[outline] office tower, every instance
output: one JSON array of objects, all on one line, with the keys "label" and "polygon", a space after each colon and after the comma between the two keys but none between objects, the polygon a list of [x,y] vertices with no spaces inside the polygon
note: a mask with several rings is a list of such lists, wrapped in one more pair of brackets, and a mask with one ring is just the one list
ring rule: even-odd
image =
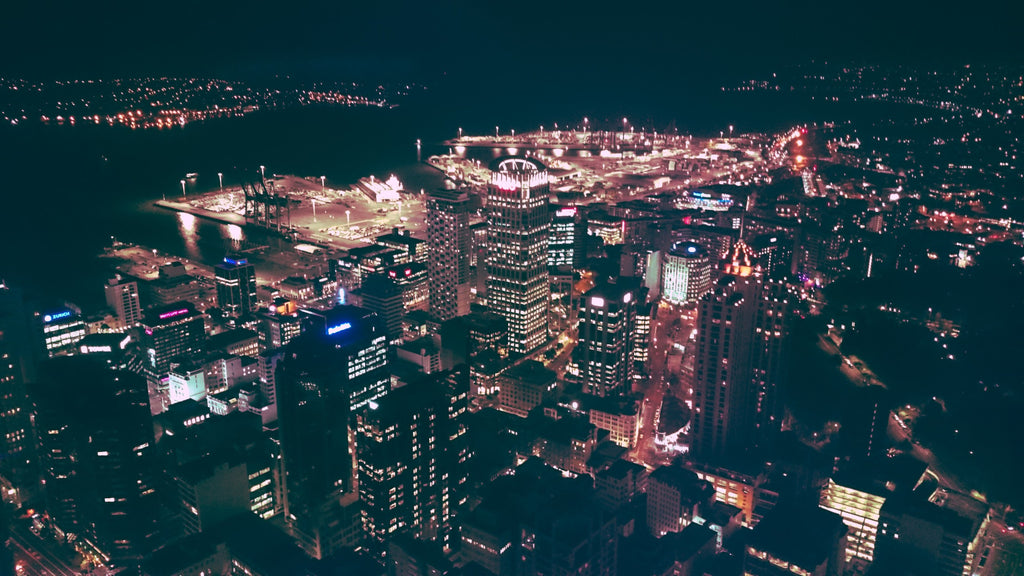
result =
[{"label": "office tower", "polygon": [[779,507],[772,510],[753,530],[749,535],[743,561],[743,574],[751,576],[789,576],[795,574],[812,574],[816,576],[843,576],[846,564],[845,557],[847,528],[838,515],[823,509],[808,505]]},{"label": "office tower", "polygon": [[649,351],[651,335],[651,328],[657,308],[654,300],[644,301],[639,299],[635,306],[636,310],[636,321],[632,336],[633,341],[632,348],[632,357],[634,365],[634,378],[641,378],[646,372],[646,368],[649,357]]},{"label": "office tower", "polygon": [[350,450],[350,423],[353,413],[373,401],[379,401],[390,389],[386,338],[372,313],[352,306],[339,306],[332,311],[308,316],[308,329],[287,346],[284,358],[277,365],[276,390],[284,483],[284,513],[289,531],[310,555],[319,558],[330,555],[342,547],[351,545],[351,526],[357,523],[353,455]]},{"label": "office tower", "polygon": [[400,340],[403,332],[402,325],[402,320],[406,313],[403,300],[403,294],[395,279],[389,277],[385,274],[374,274],[367,277],[364,281],[360,291],[362,307],[375,313],[381,321],[389,342]]},{"label": "office tower", "polygon": [[497,378],[499,390],[499,410],[525,419],[532,410],[547,400],[553,399],[556,393],[558,383],[556,373],[548,369],[540,362],[532,360],[526,360],[507,370]]},{"label": "office tower", "polygon": [[781,427],[781,404],[778,399],[778,389],[785,378],[787,356],[789,297],[785,285],[762,277],[746,244],[739,240],[723,267],[724,273],[712,290],[699,299],[698,328],[694,375],[694,404],[691,451],[698,460],[715,461],[741,456],[765,445]]},{"label": "office tower", "polygon": [[552,206],[552,211],[548,249],[548,267],[552,270],[563,268],[574,269],[582,260],[583,235],[578,232],[579,226],[576,207]]},{"label": "office tower", "polygon": [[67,303],[63,306],[49,308],[43,313],[36,313],[37,330],[41,330],[42,336],[41,342],[43,354],[42,358],[71,354],[76,350],[76,344],[86,335],[86,328],[79,309]]},{"label": "office tower", "polygon": [[427,227],[429,250],[427,259],[430,297],[430,311],[437,321],[444,321],[456,316],[463,316],[469,313],[470,293],[470,275],[469,264],[471,245],[471,233],[469,227],[469,194],[463,190],[450,190],[440,189],[431,193],[427,201]]},{"label": "office tower", "polygon": [[486,286],[488,307],[508,320],[510,352],[521,354],[527,354],[542,345],[547,338],[547,316],[550,298],[547,263],[548,258],[547,247],[549,228],[548,198],[549,192],[547,169],[534,159],[506,157],[495,160],[491,165],[491,175],[486,208],[489,222],[487,231]]},{"label": "office tower", "polygon": [[28,398],[26,396],[26,384],[33,368],[29,334],[29,319],[20,291],[0,281],[0,455],[0,486],[3,490],[4,500],[19,504],[33,493],[38,482],[32,456],[32,440]]},{"label": "office tower", "polygon": [[137,281],[127,280],[118,275],[108,280],[104,287],[106,301],[108,306],[112,309],[119,322],[119,328],[130,328],[138,325],[142,319],[142,310],[140,304]]},{"label": "office tower", "polygon": [[437,541],[445,550],[452,547],[453,519],[466,497],[467,472],[470,455],[466,433],[465,419],[468,403],[468,372],[444,373],[398,388],[357,415],[356,441],[359,471],[359,491],[364,530],[368,537],[382,544],[393,533],[407,530],[417,538]]},{"label": "office tower", "polygon": [[298,313],[298,307],[291,301],[282,298],[272,306],[271,310],[261,315],[260,332],[260,345],[263,350],[272,350],[286,346],[290,341],[301,333],[301,324]]},{"label": "office tower", "polygon": [[143,333],[140,339],[140,343],[147,356],[144,362],[147,371],[160,376],[168,371],[171,359],[181,355],[189,354],[199,351],[206,341],[205,317],[196,310],[192,304],[187,302],[178,302],[173,304],[149,310],[143,317]]},{"label": "office tower", "polygon": [[243,317],[256,312],[257,302],[256,277],[255,268],[246,258],[232,257],[224,257],[223,262],[215,266],[215,278],[217,290],[217,305],[227,315],[235,317]]},{"label": "office tower", "polygon": [[650,473],[647,483],[647,502],[646,519],[648,528],[653,536],[661,537],[668,533],[681,531],[697,517],[708,511],[714,499],[715,491],[711,484],[701,479],[692,471],[676,466],[662,466]]},{"label": "office tower", "polygon": [[579,301],[578,320],[578,343],[573,352],[585,393],[606,396],[631,391],[634,364],[632,352],[636,314],[637,285],[621,277],[616,283],[604,281],[587,292]]},{"label": "office tower", "polygon": [[146,382],[142,377],[126,371],[110,369],[91,355],[52,359],[40,368],[40,378],[33,388],[40,453],[48,512],[61,530],[92,542],[118,566],[134,565],[158,544],[157,531],[159,506],[155,477],[158,467]]},{"label": "office tower", "polygon": [[712,279],[712,264],[707,251],[701,246],[693,242],[677,242],[663,258],[661,278],[662,278],[662,295],[664,300],[672,304],[680,304],[696,301],[711,289]]}]

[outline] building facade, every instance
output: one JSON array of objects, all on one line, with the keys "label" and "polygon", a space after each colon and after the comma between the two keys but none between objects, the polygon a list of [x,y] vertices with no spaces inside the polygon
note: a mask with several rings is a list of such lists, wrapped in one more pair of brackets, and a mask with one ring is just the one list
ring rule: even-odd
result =
[{"label": "building facade", "polygon": [[549,190],[547,169],[534,159],[507,157],[498,159],[492,163],[486,210],[488,217],[486,271],[486,297],[489,308],[507,319],[509,348],[512,353],[527,354],[540,346],[548,339],[547,318],[550,301],[550,289],[548,276]]},{"label": "building facade", "polygon": [[469,195],[467,191],[442,189],[432,192],[427,201],[427,218],[428,250],[427,261],[429,292],[429,308],[432,315],[440,322],[454,317],[468,314],[471,294],[470,264],[471,234],[469,227]]}]

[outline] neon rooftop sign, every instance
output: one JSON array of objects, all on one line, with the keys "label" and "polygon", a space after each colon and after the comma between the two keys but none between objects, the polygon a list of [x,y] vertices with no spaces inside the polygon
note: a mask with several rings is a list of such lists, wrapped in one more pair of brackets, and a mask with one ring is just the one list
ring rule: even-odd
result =
[{"label": "neon rooftop sign", "polygon": [[236,259],[225,257],[223,261],[227,264],[238,266],[247,265],[247,259]]},{"label": "neon rooftop sign", "polygon": [[352,326],[350,322],[346,322],[328,327],[326,331],[327,335],[333,335],[339,332],[347,330],[351,328]]},{"label": "neon rooftop sign", "polygon": [[189,309],[177,309],[179,310],[170,311],[159,315],[159,319],[163,320],[166,319],[171,318],[185,314],[189,313]]},{"label": "neon rooftop sign", "polygon": [[72,315],[72,312],[67,310],[52,314],[48,314],[43,317],[44,322],[47,323],[57,320],[69,317]]}]

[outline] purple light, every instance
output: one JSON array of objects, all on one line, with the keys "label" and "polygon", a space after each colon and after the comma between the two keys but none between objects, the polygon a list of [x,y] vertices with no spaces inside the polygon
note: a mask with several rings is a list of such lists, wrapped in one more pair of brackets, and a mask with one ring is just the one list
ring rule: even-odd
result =
[{"label": "purple light", "polygon": [[159,319],[163,320],[166,319],[178,316],[184,314],[186,314],[190,311],[187,309],[180,309],[173,311],[167,312],[159,315]]}]

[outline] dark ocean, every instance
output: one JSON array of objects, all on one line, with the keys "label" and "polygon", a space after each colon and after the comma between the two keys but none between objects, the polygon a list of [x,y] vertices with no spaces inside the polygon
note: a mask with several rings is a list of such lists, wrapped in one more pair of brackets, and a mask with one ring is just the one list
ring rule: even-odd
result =
[{"label": "dark ocean", "polygon": [[[783,95],[724,93],[715,86],[652,97],[639,88],[632,96],[542,92],[524,95],[514,84],[504,89],[450,85],[409,97],[393,109],[316,107],[261,111],[239,119],[221,119],[164,130],[131,130],[123,127],[42,125],[30,122],[0,128],[0,199],[0,277],[21,285],[36,299],[68,299],[88,309],[102,304],[102,283],[108,272],[95,257],[113,238],[157,249],[165,253],[211,261],[220,259],[233,241],[226,227],[200,219],[186,242],[175,213],[151,206],[155,199],[180,194],[180,181],[188,172],[200,175],[188,184],[189,194],[218,188],[217,172],[224,172],[225,185],[236,185],[241,174],[265,165],[267,173],[326,176],[329,186],[346,187],[363,176],[397,174],[409,190],[440,186],[439,174],[418,160],[448,150],[439,144],[462,128],[465,134],[534,130],[539,126],[577,127],[587,115],[591,129],[616,128],[628,116],[631,125],[660,131],[676,129],[681,133],[715,135],[733,125],[737,133],[781,129],[796,123],[843,119],[844,112]],[[423,140],[422,156],[417,157],[416,139]]]}]

